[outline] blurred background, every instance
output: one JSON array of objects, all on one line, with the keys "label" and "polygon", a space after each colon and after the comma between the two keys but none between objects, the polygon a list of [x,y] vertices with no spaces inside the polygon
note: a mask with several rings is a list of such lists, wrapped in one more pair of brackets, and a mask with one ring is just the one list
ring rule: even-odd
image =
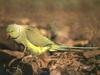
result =
[{"label": "blurred background", "polygon": [[[34,58],[30,60],[29,58],[26,59],[28,64],[30,64],[29,67],[31,68],[28,68],[28,67],[23,60],[23,56],[26,54],[17,50],[24,50],[11,39],[7,36],[6,29],[7,25],[14,23],[19,24],[23,24],[32,25],[38,27],[43,35],[47,37],[53,41],[59,44],[63,44],[67,46],[96,46],[100,47],[100,0],[0,0],[0,75],[9,75],[9,73],[11,73],[10,75],[23,75],[21,74],[16,74],[19,73],[17,72],[22,73],[23,70],[24,75],[33,75],[30,73],[38,72],[38,71],[42,72],[44,71],[46,74],[46,70],[51,73],[54,69],[55,70],[55,65],[57,69],[56,70],[66,74],[71,75],[100,75],[100,50],[86,51],[88,52],[78,53],[76,54],[72,52],[67,52],[59,54],[59,51],[57,55],[56,52],[54,55],[41,57],[37,59],[37,58],[34,59]],[[54,57],[57,56],[56,59],[58,60],[54,61],[48,59],[51,58],[52,60],[52,56]],[[61,75],[60,72],[56,73],[58,72],[55,71],[55,74],[49,74],[52,75]],[[81,74],[81,72],[86,72],[86,74],[84,73]],[[33,59],[36,60],[37,61],[33,61]],[[23,63],[19,61],[21,61],[22,59]],[[32,61],[34,62],[32,64],[31,60]],[[38,74],[41,75],[45,75],[43,74]],[[51,68],[51,72],[49,71]],[[48,65],[49,63],[50,67]],[[17,58],[16,60],[14,59]],[[62,63],[57,63],[60,62]],[[10,64],[11,66],[8,65]],[[8,74],[5,73],[7,72]]]},{"label": "blurred background", "polygon": [[35,25],[39,28],[43,35],[47,36],[49,38],[57,43],[62,44],[64,44],[70,46],[99,46],[100,44],[100,34],[99,36],[100,30],[100,0],[0,0],[0,48],[6,48],[13,49],[14,46],[13,41],[7,39],[5,31],[5,29],[7,25],[12,23],[23,24]]}]

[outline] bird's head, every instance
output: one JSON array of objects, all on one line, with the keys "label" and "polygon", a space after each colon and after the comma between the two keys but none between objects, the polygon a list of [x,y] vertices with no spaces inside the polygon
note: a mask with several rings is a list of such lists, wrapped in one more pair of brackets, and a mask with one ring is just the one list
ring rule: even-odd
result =
[{"label": "bird's head", "polygon": [[22,25],[13,24],[9,24],[11,25],[8,25],[6,30],[8,35],[12,38],[16,38],[19,37],[19,36],[22,30],[23,32],[24,28]]}]

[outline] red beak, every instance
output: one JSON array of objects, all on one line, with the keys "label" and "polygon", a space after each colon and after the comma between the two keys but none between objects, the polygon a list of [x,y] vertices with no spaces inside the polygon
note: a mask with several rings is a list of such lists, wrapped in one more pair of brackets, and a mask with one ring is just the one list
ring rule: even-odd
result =
[{"label": "red beak", "polygon": [[6,35],[7,40],[8,39],[10,39],[10,34],[8,32]]}]

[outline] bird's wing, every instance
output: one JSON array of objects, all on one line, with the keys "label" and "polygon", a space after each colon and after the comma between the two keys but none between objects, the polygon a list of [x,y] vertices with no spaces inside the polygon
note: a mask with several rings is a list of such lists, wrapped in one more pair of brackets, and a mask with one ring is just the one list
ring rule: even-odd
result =
[{"label": "bird's wing", "polygon": [[40,31],[36,28],[35,28],[30,27],[26,29],[26,36],[29,41],[33,44],[37,46],[43,47],[48,45],[53,44],[53,42],[47,38],[42,35],[41,35]]}]

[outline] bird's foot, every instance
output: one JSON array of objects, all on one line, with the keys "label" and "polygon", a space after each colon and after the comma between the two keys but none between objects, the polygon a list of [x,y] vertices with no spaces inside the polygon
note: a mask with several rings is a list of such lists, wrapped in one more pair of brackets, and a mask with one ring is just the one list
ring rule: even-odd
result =
[{"label": "bird's foot", "polygon": [[24,48],[24,54],[26,51],[27,47]]}]

